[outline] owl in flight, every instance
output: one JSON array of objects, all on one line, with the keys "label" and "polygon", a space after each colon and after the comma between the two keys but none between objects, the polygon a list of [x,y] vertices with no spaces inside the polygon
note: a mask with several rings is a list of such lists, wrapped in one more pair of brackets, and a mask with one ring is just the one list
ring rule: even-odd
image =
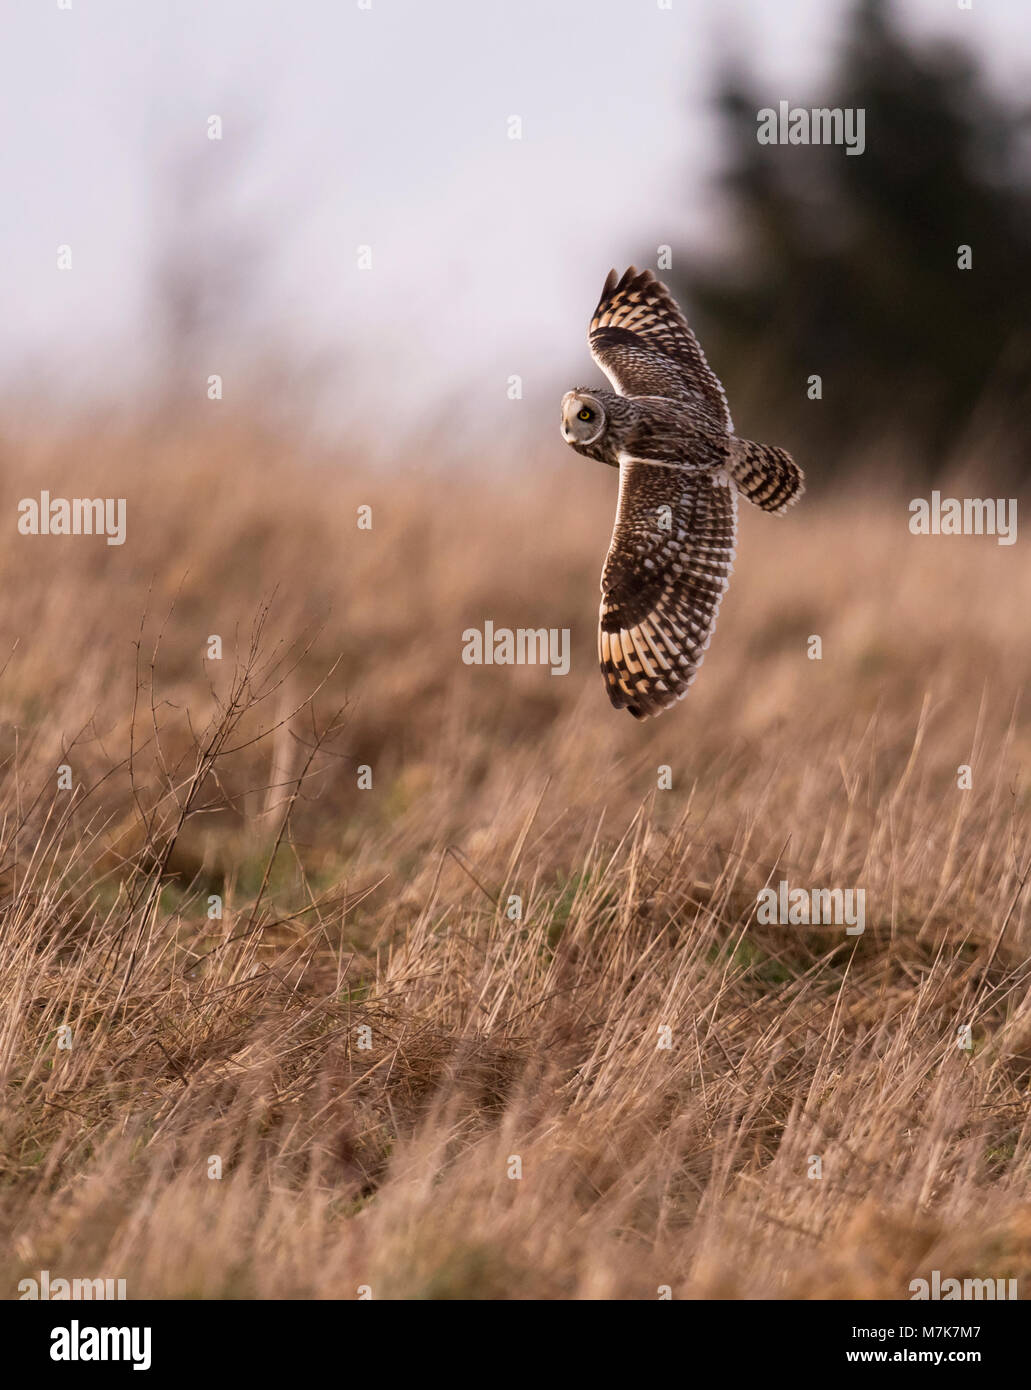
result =
[{"label": "owl in flight", "polygon": [[803,493],[803,473],[784,450],[735,438],[725,394],[671,293],[651,272],[629,268],[621,278],[610,271],[589,328],[590,353],[616,390],[580,388],[567,392],[562,401],[562,435],[579,454],[619,468],[618,510],[601,581],[599,648],[601,668],[611,702],[639,719],[659,713],[686,695],[708,647],[735,556],[737,493],[767,511],[781,513]]}]

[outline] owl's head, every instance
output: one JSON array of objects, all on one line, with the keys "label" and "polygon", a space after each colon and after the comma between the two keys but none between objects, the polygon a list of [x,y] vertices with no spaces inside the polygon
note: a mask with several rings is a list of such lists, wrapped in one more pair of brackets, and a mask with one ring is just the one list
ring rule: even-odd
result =
[{"label": "owl's head", "polygon": [[607,424],[607,415],[602,401],[593,393],[583,389],[577,389],[566,393],[562,401],[562,419],[561,428],[563,437],[568,444],[584,446],[593,443],[599,439]]}]

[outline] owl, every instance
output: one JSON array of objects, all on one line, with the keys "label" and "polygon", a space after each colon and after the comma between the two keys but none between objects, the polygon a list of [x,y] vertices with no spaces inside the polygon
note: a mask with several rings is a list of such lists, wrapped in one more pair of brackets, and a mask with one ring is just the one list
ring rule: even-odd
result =
[{"label": "owl", "polygon": [[620,469],[615,525],[602,575],[599,639],[601,669],[611,702],[640,720],[659,713],[685,696],[707,651],[735,555],[738,493],[766,511],[781,513],[803,493],[803,473],[786,451],[736,438],[723,389],[669,290],[650,272],[629,268],[621,278],[610,271],[589,328],[590,353],[615,390],[576,388],[563,396],[561,433],[576,452]]}]

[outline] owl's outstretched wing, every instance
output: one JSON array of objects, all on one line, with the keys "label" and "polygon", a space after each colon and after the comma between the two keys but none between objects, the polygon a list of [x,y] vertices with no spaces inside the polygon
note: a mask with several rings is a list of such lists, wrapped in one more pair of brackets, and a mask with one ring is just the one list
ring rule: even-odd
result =
[{"label": "owl's outstretched wing", "polygon": [[716,469],[681,468],[625,457],[620,464],[619,500],[612,538],[602,575],[599,644],[601,668],[611,702],[639,719],[661,712],[685,695],[704,657],[733,565],[737,515],[737,488],[733,481]]},{"label": "owl's outstretched wing", "polygon": [[618,279],[615,270],[610,271],[590,325],[589,342],[593,358],[618,392],[624,395],[652,395],[674,399],[691,406],[697,415],[699,426],[720,434],[734,430],[725,393],[672,294],[648,269],[640,273],[633,265]]}]

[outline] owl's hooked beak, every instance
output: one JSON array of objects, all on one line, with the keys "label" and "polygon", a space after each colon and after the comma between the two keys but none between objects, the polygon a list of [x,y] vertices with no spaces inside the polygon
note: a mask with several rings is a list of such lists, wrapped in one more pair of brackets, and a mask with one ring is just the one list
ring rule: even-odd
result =
[{"label": "owl's hooked beak", "polygon": [[571,393],[566,393],[562,400],[561,407],[562,414],[561,423],[561,431],[563,438],[567,443],[571,441],[572,437],[572,430],[569,415],[569,409]]},{"label": "owl's hooked beak", "polygon": [[578,437],[575,422],[575,414],[580,405],[579,397],[575,396],[573,392],[568,392],[562,399],[562,414],[561,431],[564,441],[571,444],[578,442]]}]

